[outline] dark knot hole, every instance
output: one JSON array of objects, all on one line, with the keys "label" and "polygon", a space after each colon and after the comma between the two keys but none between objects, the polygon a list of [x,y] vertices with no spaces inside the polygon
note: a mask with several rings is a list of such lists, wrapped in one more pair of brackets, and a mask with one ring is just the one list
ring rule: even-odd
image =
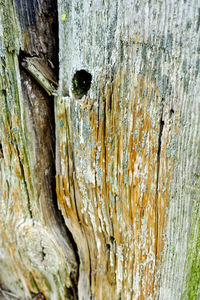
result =
[{"label": "dark knot hole", "polygon": [[72,90],[73,94],[79,98],[81,98],[85,95],[86,95],[88,91],[90,88],[92,79],[92,75],[88,72],[84,70],[78,70],[74,75],[72,81]]}]

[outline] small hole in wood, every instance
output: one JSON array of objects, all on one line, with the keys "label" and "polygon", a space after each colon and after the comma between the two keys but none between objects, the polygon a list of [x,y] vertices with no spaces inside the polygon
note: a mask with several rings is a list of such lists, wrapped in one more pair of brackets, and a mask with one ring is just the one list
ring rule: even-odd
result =
[{"label": "small hole in wood", "polygon": [[106,244],[107,249],[110,250],[111,247],[110,244]]},{"label": "small hole in wood", "polygon": [[84,70],[80,70],[75,73],[73,78],[72,81],[72,91],[74,95],[80,99],[81,98],[85,95],[86,95],[88,91],[90,88],[92,79],[92,75],[86,71]]},{"label": "small hole in wood", "polygon": [[0,158],[3,158],[4,157],[3,152],[2,144],[0,142]]},{"label": "small hole in wood", "polygon": [[112,236],[110,236],[110,240],[112,244],[115,242],[115,238]]},{"label": "small hole in wood", "polygon": [[174,110],[172,108],[170,111],[170,119],[174,113]]}]

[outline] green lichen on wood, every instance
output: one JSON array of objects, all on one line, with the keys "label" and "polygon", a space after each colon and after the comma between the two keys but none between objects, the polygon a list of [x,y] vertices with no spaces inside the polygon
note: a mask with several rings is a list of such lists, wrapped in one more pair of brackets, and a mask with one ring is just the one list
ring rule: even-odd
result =
[{"label": "green lichen on wood", "polygon": [[3,32],[0,34],[3,40],[2,42],[3,42],[2,46],[0,50],[0,55],[3,56],[5,55],[5,49],[6,49],[10,52],[15,51],[13,50],[18,51],[20,46],[20,31],[14,9],[13,2],[9,0],[5,1],[0,2],[0,7],[1,11],[0,22],[1,27],[0,28]]},{"label": "green lichen on wood", "polygon": [[[15,183],[19,182],[19,186],[23,195],[20,196],[27,200],[27,213],[29,212],[31,216],[30,196],[32,188],[31,180],[26,181],[26,178],[30,172],[26,152],[26,147],[25,140],[23,136],[23,132],[21,120],[21,110],[20,105],[18,81],[21,79],[17,78],[18,74],[17,60],[16,62],[17,57],[15,53],[10,53],[9,51],[5,51],[5,58],[2,58],[0,63],[2,71],[1,74],[0,79],[2,83],[1,88],[1,99],[0,99],[3,109],[0,113],[1,125],[0,136],[3,147],[3,151],[5,155],[5,159],[9,159],[9,166],[13,173],[12,177],[15,178]],[[16,165],[12,163],[12,159],[16,156]],[[20,170],[18,174],[15,173],[17,169]],[[23,206],[26,202],[24,200]]]},{"label": "green lichen on wood", "polygon": [[[181,299],[183,300],[187,299],[190,300],[194,300],[199,299],[200,293],[199,284],[200,286],[200,219],[197,213],[195,217],[194,215],[194,221],[193,223],[191,236],[189,245],[187,261],[186,265],[188,270],[187,283],[186,281],[187,287],[187,288],[183,294]],[[198,213],[199,209],[199,204],[196,210]]]}]

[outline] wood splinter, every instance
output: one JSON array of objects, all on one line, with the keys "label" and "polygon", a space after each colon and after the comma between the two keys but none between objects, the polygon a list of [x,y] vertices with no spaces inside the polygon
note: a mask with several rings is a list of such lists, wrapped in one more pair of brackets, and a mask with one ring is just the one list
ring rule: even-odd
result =
[{"label": "wood splinter", "polygon": [[32,76],[48,94],[50,96],[56,96],[57,94],[57,88],[58,84],[55,76],[52,70],[44,60],[44,59],[36,57],[27,57],[29,58],[24,58],[22,62],[22,65]]}]

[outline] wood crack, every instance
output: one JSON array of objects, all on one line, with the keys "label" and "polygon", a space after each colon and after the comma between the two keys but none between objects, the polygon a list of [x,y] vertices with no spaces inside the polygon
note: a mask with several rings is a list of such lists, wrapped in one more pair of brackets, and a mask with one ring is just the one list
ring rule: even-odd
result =
[{"label": "wood crack", "polygon": [[33,218],[33,215],[31,205],[29,194],[28,188],[27,184],[26,179],[24,168],[24,166],[21,160],[19,149],[17,144],[16,142],[15,146],[17,153],[17,155],[19,159],[19,163],[21,171],[21,173],[23,180],[24,185],[27,197],[27,204],[29,213],[31,218]]},{"label": "wood crack", "polygon": [[158,244],[158,230],[159,232],[158,225],[159,214],[158,209],[158,194],[159,184],[160,166],[161,155],[162,139],[164,125],[163,114],[163,98],[162,100],[161,114],[159,128],[158,142],[157,159],[157,170],[156,187],[156,195],[155,199],[156,211],[156,215],[155,226],[156,224],[155,233],[155,237],[156,239],[155,244],[156,242],[155,248],[155,252],[156,258],[157,260]]}]

